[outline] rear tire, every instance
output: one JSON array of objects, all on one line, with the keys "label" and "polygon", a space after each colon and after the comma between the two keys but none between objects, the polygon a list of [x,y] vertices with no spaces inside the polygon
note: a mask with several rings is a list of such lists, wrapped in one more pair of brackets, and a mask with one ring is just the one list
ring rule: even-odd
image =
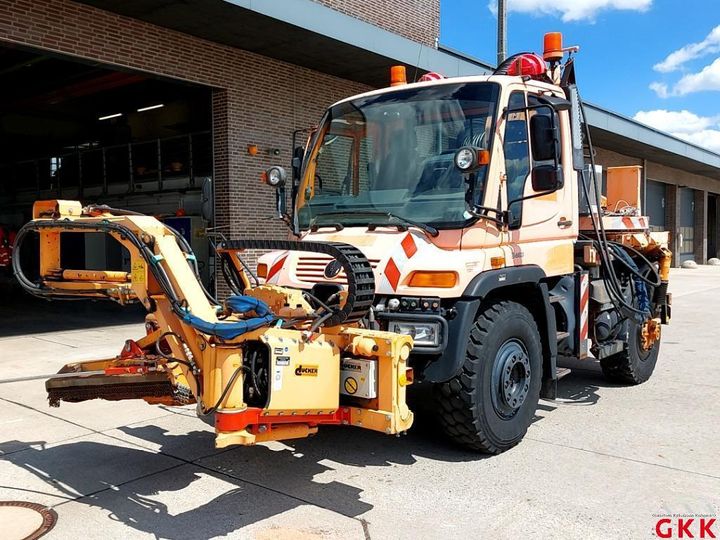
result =
[{"label": "rear tire", "polygon": [[530,312],[520,304],[508,301],[501,301],[490,305],[481,311],[472,328],[462,369],[458,375],[445,383],[437,384],[434,389],[442,427],[452,440],[471,449],[497,455],[516,445],[524,436],[534,416],[539,399],[542,373],[542,347],[536,323]]},{"label": "rear tire", "polygon": [[635,385],[640,384],[648,380],[654,371],[660,348],[659,338],[648,351],[643,350],[641,344],[641,326],[633,322],[628,322],[629,327],[627,345],[624,351],[599,361],[604,375],[610,381],[624,384]]}]

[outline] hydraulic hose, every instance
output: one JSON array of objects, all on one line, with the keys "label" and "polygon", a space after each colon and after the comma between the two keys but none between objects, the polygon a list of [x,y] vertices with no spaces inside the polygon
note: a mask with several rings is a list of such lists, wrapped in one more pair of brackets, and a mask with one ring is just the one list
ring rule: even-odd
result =
[{"label": "hydraulic hose", "polygon": [[138,212],[125,209],[119,209],[111,207],[107,205],[89,205],[85,210],[91,215],[100,215],[104,213],[108,213],[117,216],[143,216],[144,214]]},{"label": "hydraulic hose", "polygon": [[[623,315],[636,321],[642,323],[649,314],[647,311],[635,308],[625,300],[620,283],[615,271],[603,222],[601,216],[596,223],[594,214],[590,212],[591,221],[598,239],[599,251],[602,261],[602,270],[608,279],[606,281],[608,292],[615,306]],[[591,176],[598,205],[601,200],[600,188],[595,170],[595,161],[592,140],[583,102],[578,92],[578,101],[583,120],[584,132],[587,141],[591,166]],[[586,183],[581,182],[587,201],[591,200]]]},{"label": "hydraulic hose", "polygon": [[347,281],[347,300],[343,306],[332,310],[332,316],[323,320],[323,325],[334,326],[345,323],[357,322],[367,315],[373,301],[375,289],[374,273],[370,263],[362,252],[354,246],[339,242],[300,242],[280,240],[225,240],[220,244],[219,249],[232,251],[248,249],[256,249],[276,251],[302,251],[326,254],[338,261],[344,270]]}]

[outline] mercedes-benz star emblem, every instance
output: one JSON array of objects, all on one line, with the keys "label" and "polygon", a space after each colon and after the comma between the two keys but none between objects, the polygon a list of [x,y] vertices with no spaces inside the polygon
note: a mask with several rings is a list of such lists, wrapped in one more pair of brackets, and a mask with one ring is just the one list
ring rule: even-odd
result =
[{"label": "mercedes-benz star emblem", "polygon": [[328,263],[324,270],[324,276],[328,279],[332,279],[336,277],[340,272],[342,268],[340,263],[334,259]]}]

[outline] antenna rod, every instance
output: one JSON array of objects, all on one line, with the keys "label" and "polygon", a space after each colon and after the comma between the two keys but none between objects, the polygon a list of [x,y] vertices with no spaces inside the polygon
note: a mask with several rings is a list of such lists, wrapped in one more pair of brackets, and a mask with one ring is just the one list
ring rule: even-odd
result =
[{"label": "antenna rod", "polygon": [[497,38],[497,65],[500,65],[506,58],[506,48],[507,44],[506,33],[506,21],[507,11],[506,0],[498,0],[497,19],[498,17]]}]

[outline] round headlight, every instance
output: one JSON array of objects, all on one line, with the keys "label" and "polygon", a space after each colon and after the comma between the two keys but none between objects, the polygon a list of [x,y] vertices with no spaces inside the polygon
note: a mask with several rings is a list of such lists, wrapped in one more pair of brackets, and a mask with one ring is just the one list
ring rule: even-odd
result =
[{"label": "round headlight", "polygon": [[457,168],[463,171],[467,171],[472,169],[475,165],[476,156],[474,150],[468,147],[463,147],[458,150],[455,155],[454,160],[455,164]]},{"label": "round headlight", "polygon": [[281,186],[285,183],[286,177],[286,172],[282,167],[274,166],[269,168],[266,172],[266,180],[269,185],[273,187],[277,187]]}]

